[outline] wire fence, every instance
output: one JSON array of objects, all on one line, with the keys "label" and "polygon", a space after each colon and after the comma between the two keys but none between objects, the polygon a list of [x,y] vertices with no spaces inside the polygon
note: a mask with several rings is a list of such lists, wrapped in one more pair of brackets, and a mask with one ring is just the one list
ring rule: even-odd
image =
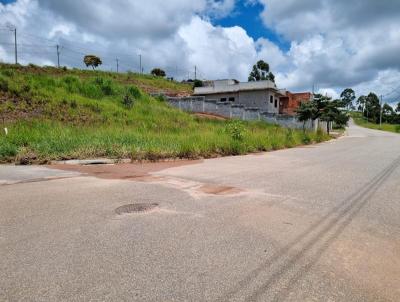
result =
[{"label": "wire fence", "polygon": [[70,68],[78,68],[83,69],[87,68],[83,61],[84,55],[93,54],[101,58],[103,64],[97,68],[104,71],[123,72],[150,73],[153,68],[160,68],[164,70],[169,78],[174,78],[175,80],[204,79],[204,74],[200,71],[198,67],[193,66],[192,70],[177,65],[173,66],[165,66],[147,63],[145,54],[136,53],[127,53],[110,51],[100,47],[95,44],[88,45],[81,42],[73,42],[63,39],[50,39],[24,32],[18,32],[16,45],[14,38],[14,28],[0,25],[0,61],[7,63],[15,63],[15,46],[17,49],[17,56],[18,62],[25,65],[30,63],[45,66],[43,65],[57,66],[58,58],[59,57],[60,66],[66,66]]}]

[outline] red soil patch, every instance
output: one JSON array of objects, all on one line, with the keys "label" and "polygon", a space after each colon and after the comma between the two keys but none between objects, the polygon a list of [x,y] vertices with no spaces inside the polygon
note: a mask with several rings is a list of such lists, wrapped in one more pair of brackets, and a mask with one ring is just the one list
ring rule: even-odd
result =
[{"label": "red soil patch", "polygon": [[112,165],[74,165],[62,164],[50,165],[47,167],[61,170],[79,172],[90,176],[94,176],[98,178],[111,179],[122,179],[142,181],[148,181],[157,180],[157,177],[151,176],[149,173],[163,170],[169,168],[199,163],[202,161],[196,160],[183,160],[181,161],[151,162],[145,163],[114,164]]},{"label": "red soil patch", "polygon": [[207,119],[222,120],[226,120],[229,118],[226,118],[226,117],[214,114],[202,113],[195,113],[192,115],[195,115],[197,117]]},{"label": "red soil patch", "polygon": [[204,193],[208,194],[219,195],[227,195],[236,194],[242,192],[240,189],[233,187],[227,186],[223,186],[207,184],[202,186],[201,186],[199,190]]}]

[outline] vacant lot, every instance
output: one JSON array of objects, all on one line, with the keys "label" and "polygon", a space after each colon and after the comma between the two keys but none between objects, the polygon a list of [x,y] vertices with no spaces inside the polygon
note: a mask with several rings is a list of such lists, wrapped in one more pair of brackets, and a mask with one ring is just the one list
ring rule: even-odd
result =
[{"label": "vacant lot", "polygon": [[146,92],[166,91],[175,94],[188,94],[192,88],[187,85],[152,77],[133,74],[119,74],[96,71],[67,70],[52,68],[41,68],[34,66],[24,67],[2,64],[0,68],[0,128],[8,128],[8,136],[2,129],[0,137],[0,161],[39,162],[60,159],[102,157],[142,159],[156,160],[164,158],[194,158],[244,154],[250,152],[273,150],[321,141],[329,138],[323,134],[289,130],[261,122],[248,123],[236,121],[213,120],[196,117],[172,108],[161,99],[151,97]]}]

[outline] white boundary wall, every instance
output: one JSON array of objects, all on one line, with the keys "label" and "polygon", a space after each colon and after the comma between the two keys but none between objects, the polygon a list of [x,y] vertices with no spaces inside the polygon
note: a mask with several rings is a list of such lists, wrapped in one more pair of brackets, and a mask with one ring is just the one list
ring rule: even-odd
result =
[{"label": "white boundary wall", "polygon": [[[303,129],[303,122],[301,122],[294,116],[274,114],[268,113],[257,107],[246,107],[243,105],[236,105],[229,102],[220,102],[216,100],[209,100],[204,97],[195,97],[173,98],[167,97],[167,102],[172,106],[180,109],[184,111],[192,112],[213,114],[229,118],[235,118],[245,120],[262,120],[272,124],[276,124],[286,128]],[[315,121],[309,120],[304,125],[306,129],[316,131],[319,127],[325,132],[327,128],[327,122],[316,120]]]}]

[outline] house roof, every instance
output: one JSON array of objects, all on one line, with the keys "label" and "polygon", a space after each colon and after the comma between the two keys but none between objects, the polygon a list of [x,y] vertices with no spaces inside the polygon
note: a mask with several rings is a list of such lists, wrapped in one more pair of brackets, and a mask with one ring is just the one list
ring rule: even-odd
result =
[{"label": "house roof", "polygon": [[235,80],[224,80],[220,81],[215,81],[210,85],[203,87],[196,87],[193,95],[203,95],[223,93],[233,93],[241,91],[246,91],[265,90],[269,89],[274,90],[278,92],[278,90],[274,82],[267,80],[268,81],[246,82],[239,82]]}]

